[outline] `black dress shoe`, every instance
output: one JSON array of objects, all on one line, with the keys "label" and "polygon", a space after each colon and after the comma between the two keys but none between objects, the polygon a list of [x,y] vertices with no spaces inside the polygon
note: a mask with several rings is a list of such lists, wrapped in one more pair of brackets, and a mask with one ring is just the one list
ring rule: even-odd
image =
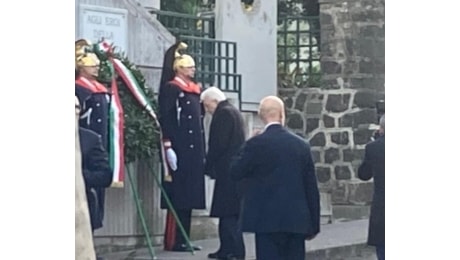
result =
[{"label": "black dress shoe", "polygon": [[171,251],[180,252],[187,252],[191,251],[185,244],[181,244],[179,245],[175,245],[171,250]]},{"label": "black dress shoe", "polygon": [[[172,249],[171,251],[180,252],[191,252],[190,248],[185,244],[181,244],[179,245],[175,245]],[[192,243],[192,247],[194,251],[199,251],[203,249],[199,246],[193,245]]]},{"label": "black dress shoe", "polygon": [[223,257],[225,256],[220,255],[220,253],[221,252],[217,251],[216,252],[208,254],[208,258],[213,259],[218,259]]},{"label": "black dress shoe", "polygon": [[236,256],[232,254],[229,254],[223,257],[219,257],[216,259],[221,260],[245,260],[245,257],[243,256]]}]

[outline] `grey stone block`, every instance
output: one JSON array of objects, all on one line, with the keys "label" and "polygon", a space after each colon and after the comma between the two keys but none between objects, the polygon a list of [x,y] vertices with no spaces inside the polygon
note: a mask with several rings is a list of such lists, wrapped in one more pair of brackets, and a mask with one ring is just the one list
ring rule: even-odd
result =
[{"label": "grey stone block", "polygon": [[324,73],[330,74],[341,73],[342,69],[342,67],[339,63],[335,62],[325,61],[327,62],[322,62],[321,66],[323,74]]},{"label": "grey stone block", "polygon": [[350,94],[343,94],[345,95],[337,94],[329,94],[327,98],[326,109],[327,111],[334,112],[341,112],[345,111],[349,108]]},{"label": "grey stone block", "polygon": [[323,109],[323,107],[322,103],[308,103],[306,107],[306,113],[309,115],[320,115]]},{"label": "grey stone block", "polygon": [[339,127],[350,127],[357,128],[362,125],[366,125],[371,124],[376,122],[377,118],[377,114],[375,109],[364,109],[362,110],[357,112],[351,113],[346,114],[340,118],[339,119]]},{"label": "grey stone block", "polygon": [[284,97],[283,100],[285,104],[285,107],[288,108],[292,108],[293,104],[293,98],[291,97]]},{"label": "grey stone block", "polygon": [[340,153],[339,149],[335,148],[330,148],[325,151],[325,163],[332,163],[340,159]]},{"label": "grey stone block", "polygon": [[304,122],[302,117],[301,115],[296,113],[291,113],[287,120],[287,126],[292,129],[303,129]]},{"label": "grey stone block", "polygon": [[331,178],[331,171],[330,167],[317,166],[316,169],[316,173],[318,181],[318,182],[323,183],[324,183],[328,182]]},{"label": "grey stone block", "polygon": [[307,97],[307,95],[303,93],[302,93],[300,94],[299,94],[295,101],[295,109],[302,111],[306,110],[305,109],[305,104]]},{"label": "grey stone block", "polygon": [[334,188],[331,191],[331,197],[333,205],[369,205],[372,200],[373,190],[373,182],[369,182],[353,181],[352,182],[346,181],[337,181]]},{"label": "grey stone block", "polygon": [[317,118],[308,118],[306,121],[306,134],[308,134],[319,127],[319,119]]},{"label": "grey stone block", "polygon": [[357,78],[359,77],[354,78],[350,78],[350,88],[357,89],[362,89],[379,90],[383,90],[385,81],[383,77],[385,76],[381,73],[382,78],[377,77],[375,76],[371,78]]},{"label": "grey stone block", "polygon": [[327,115],[323,115],[323,122],[325,127],[327,128],[331,128],[335,127],[335,118],[332,117]]},{"label": "grey stone block", "polygon": [[341,166],[335,166],[334,170],[335,174],[336,181],[337,180],[350,180],[351,178],[351,172],[349,166],[345,165]]},{"label": "grey stone block", "polygon": [[347,204],[348,202],[348,192],[346,184],[342,182],[338,182],[332,190],[331,194],[331,198],[333,205],[340,204]]},{"label": "grey stone block", "polygon": [[361,90],[358,90],[354,97],[354,106],[361,108],[375,108],[375,103],[377,99],[375,91],[371,90],[363,89],[359,89]]},{"label": "grey stone block", "polygon": [[324,13],[320,13],[320,22],[322,26],[325,25],[331,25],[332,23],[332,18],[330,14]]},{"label": "grey stone block", "polygon": [[345,162],[361,161],[364,157],[364,149],[344,149],[343,152],[343,158]]},{"label": "grey stone block", "polygon": [[351,204],[360,205],[368,205],[370,204],[372,200],[373,190],[373,182],[362,182],[358,183],[350,183],[348,184],[349,188],[349,201]]},{"label": "grey stone block", "polygon": [[349,137],[348,132],[339,132],[337,133],[331,133],[331,141],[334,143],[341,145],[347,145],[349,142]]},{"label": "grey stone block", "polygon": [[324,79],[324,76],[321,83],[321,86],[322,88],[327,90],[328,89],[340,89],[340,85],[338,84],[336,79]]},{"label": "grey stone block", "polygon": [[359,63],[354,61],[348,61],[343,64],[344,69],[343,71],[345,76],[347,76],[347,77],[360,72],[359,69]]},{"label": "grey stone block", "polygon": [[321,151],[311,151],[312,157],[314,163],[317,163],[321,162]]},{"label": "grey stone block", "polygon": [[376,38],[377,37],[384,37],[385,35],[385,33],[384,28],[382,28],[376,25],[367,25],[362,27],[361,26],[359,36],[362,37]]},{"label": "grey stone block", "polygon": [[353,132],[353,134],[354,144],[357,145],[362,144],[366,144],[370,142],[373,135],[375,131],[374,130],[366,129],[358,129]]},{"label": "grey stone block", "polygon": [[323,132],[322,132],[315,134],[309,141],[309,142],[312,147],[316,146],[320,146],[321,147],[325,146],[326,142],[325,135]]},{"label": "grey stone block", "polygon": [[375,69],[374,64],[372,61],[368,61],[362,60],[359,64],[359,72],[365,74],[370,74],[374,73]]}]

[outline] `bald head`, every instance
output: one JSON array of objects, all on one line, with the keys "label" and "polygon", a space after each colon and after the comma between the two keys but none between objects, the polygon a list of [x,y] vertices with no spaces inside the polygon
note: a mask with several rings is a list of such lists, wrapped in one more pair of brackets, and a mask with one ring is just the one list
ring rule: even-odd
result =
[{"label": "bald head", "polygon": [[275,96],[269,96],[262,99],[259,106],[259,115],[263,122],[266,124],[273,122],[278,122],[284,125],[285,114],[284,113],[284,105],[283,101],[279,98]]}]

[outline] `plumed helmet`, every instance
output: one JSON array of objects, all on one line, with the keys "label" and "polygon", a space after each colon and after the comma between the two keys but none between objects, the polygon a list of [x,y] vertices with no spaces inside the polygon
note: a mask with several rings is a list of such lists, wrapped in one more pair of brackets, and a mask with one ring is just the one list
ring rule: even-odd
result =
[{"label": "plumed helmet", "polygon": [[92,45],[90,41],[85,39],[80,39],[75,42],[75,65],[77,70],[80,67],[93,66],[97,66],[101,63],[100,62],[96,54],[92,52]]},{"label": "plumed helmet", "polygon": [[191,67],[195,66],[195,62],[193,58],[190,55],[186,54],[182,54],[179,52],[184,50],[188,47],[186,43],[180,42],[182,43],[179,43],[175,51],[175,55],[174,53],[175,58],[173,66],[174,70],[175,70],[179,67]]},{"label": "plumed helmet", "polygon": [[188,67],[195,66],[195,61],[190,55],[184,54],[179,53],[187,48],[187,44],[179,41],[170,47],[165,53],[164,58],[161,78],[160,83],[160,88],[175,77],[175,70],[179,67]]}]

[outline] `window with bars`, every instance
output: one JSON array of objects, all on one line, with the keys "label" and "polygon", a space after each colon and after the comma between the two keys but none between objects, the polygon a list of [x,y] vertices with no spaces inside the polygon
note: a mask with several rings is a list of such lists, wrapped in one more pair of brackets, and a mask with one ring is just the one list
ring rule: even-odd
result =
[{"label": "window with bars", "polygon": [[195,79],[205,87],[216,86],[224,91],[237,93],[241,101],[241,74],[238,74],[236,66],[237,62],[237,46],[236,42],[223,41],[214,39],[214,14],[207,14],[203,16],[196,16],[187,14],[158,10],[155,9],[150,12],[155,15],[158,20],[179,40],[185,42],[188,46],[186,53],[191,55],[196,61],[196,69]]},{"label": "window with bars", "polygon": [[321,78],[320,59],[320,36],[319,7],[318,0],[278,0],[278,28],[277,47],[278,69],[278,79],[285,84],[306,87],[319,87]]},{"label": "window with bars", "polygon": [[278,77],[283,80],[291,80],[296,86],[319,87],[320,73],[320,58],[319,25],[319,17],[293,16],[285,16],[278,26],[277,48],[278,68]]},{"label": "window with bars", "polygon": [[189,36],[181,36],[180,40],[188,44],[187,53],[194,57],[197,66],[196,77],[197,81],[203,84],[204,87],[217,86],[224,91],[239,93],[241,88],[241,75],[237,73],[237,44],[233,42]]},{"label": "window with bars", "polygon": [[156,9],[153,9],[149,11],[151,14],[156,15],[156,19],[162,23],[174,36],[178,37],[182,35],[209,38],[214,38],[214,19],[213,15],[201,15],[199,16],[174,12],[160,10]]}]

